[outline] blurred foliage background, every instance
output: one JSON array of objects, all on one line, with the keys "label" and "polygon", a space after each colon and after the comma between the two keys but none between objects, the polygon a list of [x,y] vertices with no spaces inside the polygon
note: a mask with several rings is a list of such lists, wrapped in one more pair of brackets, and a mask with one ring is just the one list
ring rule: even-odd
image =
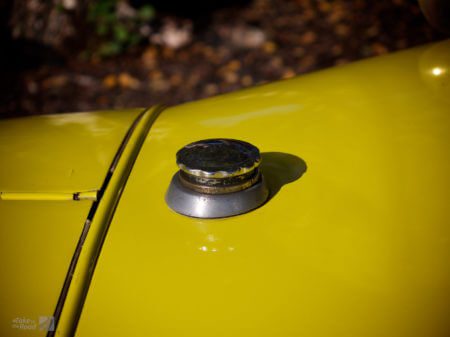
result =
[{"label": "blurred foliage background", "polygon": [[428,24],[415,0],[316,0],[216,0],[206,5],[202,2],[174,0],[18,0],[0,2],[0,39],[2,46],[0,61],[2,80],[0,84],[0,117],[36,114],[146,106],[157,103],[176,104],[296,75],[369,57],[376,56],[445,38]]}]

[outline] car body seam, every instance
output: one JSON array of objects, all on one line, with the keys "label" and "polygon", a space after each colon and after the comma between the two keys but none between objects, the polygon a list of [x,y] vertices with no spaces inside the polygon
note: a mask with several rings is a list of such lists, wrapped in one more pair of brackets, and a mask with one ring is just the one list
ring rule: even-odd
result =
[{"label": "car body seam", "polygon": [[47,333],[47,337],[57,336],[70,336],[74,335],[76,327],[93,274],[97,260],[101,250],[110,223],[124,187],[140,149],[153,123],[164,108],[161,105],[145,110],[137,117],[130,127],[107,173],[101,189],[97,193],[97,200],[93,203],[84,225],[65,280],[54,314],[54,330]]}]

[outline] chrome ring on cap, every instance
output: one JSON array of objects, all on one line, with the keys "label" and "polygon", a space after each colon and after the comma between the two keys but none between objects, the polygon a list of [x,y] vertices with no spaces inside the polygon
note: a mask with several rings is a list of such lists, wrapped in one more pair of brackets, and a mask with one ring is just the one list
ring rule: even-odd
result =
[{"label": "chrome ring on cap", "polygon": [[177,164],[180,169],[190,175],[207,178],[228,178],[244,174],[252,171],[259,166],[261,159],[258,148],[249,143],[243,141],[230,139],[208,139],[199,141],[186,145],[176,153]]}]

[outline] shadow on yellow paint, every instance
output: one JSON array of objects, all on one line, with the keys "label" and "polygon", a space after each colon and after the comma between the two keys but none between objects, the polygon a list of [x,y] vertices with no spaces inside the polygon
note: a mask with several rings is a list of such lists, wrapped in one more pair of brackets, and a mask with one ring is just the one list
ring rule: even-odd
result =
[{"label": "shadow on yellow paint", "polygon": [[265,152],[261,153],[262,161],[260,166],[268,187],[269,189],[269,196],[268,200],[272,199],[279,191],[282,187],[282,186],[293,182],[299,179],[307,170],[307,166],[304,160],[294,155],[281,152]]}]

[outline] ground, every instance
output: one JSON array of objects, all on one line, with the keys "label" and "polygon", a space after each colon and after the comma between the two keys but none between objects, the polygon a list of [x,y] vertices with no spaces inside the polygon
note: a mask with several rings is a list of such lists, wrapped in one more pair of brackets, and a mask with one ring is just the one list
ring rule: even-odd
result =
[{"label": "ground", "polygon": [[239,6],[227,7],[187,15],[161,10],[148,43],[126,54],[108,59],[95,59],[84,60],[77,55],[66,55],[62,58],[25,56],[21,57],[22,66],[14,73],[14,77],[3,82],[0,100],[0,116],[10,116],[133,107],[144,107],[159,103],[171,105],[232,91],[246,87],[293,76],[403,49],[445,38],[427,23],[415,1],[400,0],[364,1],[253,0]]}]

